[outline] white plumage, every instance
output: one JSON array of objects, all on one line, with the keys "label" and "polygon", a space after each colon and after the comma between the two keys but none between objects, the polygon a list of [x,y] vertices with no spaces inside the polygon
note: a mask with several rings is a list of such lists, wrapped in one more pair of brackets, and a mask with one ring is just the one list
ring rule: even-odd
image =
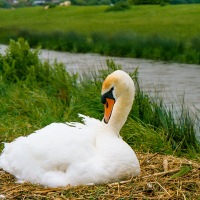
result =
[{"label": "white plumage", "polygon": [[[105,103],[105,111],[104,120],[100,121],[83,115],[79,115],[84,119],[84,124],[80,123],[53,123],[33,133],[26,137],[20,137],[10,143],[6,143],[3,151],[0,157],[0,167],[12,174],[19,180],[28,181],[50,187],[57,187],[69,185],[92,184],[117,181],[139,175],[140,169],[138,160],[134,152],[128,144],[119,136],[119,132],[126,120],[131,108],[134,97],[135,88],[132,79],[123,71],[117,70],[107,77],[102,86],[102,102]],[[114,99],[114,105],[110,110],[109,99]]]}]

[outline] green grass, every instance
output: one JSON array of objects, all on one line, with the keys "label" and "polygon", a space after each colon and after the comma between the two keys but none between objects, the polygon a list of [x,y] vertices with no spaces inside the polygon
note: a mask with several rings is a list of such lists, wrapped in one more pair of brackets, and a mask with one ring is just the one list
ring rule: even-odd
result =
[{"label": "green grass", "polygon": [[[42,63],[38,58],[38,50],[31,50],[28,43],[21,38],[16,42],[12,40],[5,56],[0,55],[0,112],[0,134],[1,132],[0,142],[8,142],[19,136],[28,134],[53,122],[80,121],[76,114],[81,113],[95,118],[102,119],[103,115],[103,106],[100,102],[100,91],[102,82],[107,75],[120,67],[112,61],[107,61],[108,70],[99,70],[99,74],[94,74],[92,79],[86,77],[81,79],[76,75],[70,75],[65,69],[63,65],[55,62],[52,66],[48,63]],[[127,122],[122,131],[122,135],[127,142],[136,150],[142,152],[158,152],[164,154],[172,154],[190,157],[194,159],[198,159],[198,154],[200,150],[200,146],[195,137],[196,133],[194,127],[195,120],[189,115],[188,110],[184,111],[184,103],[183,107],[184,112],[180,112],[178,118],[174,118],[172,114],[173,110],[167,109],[162,103],[162,99],[156,101],[140,90],[138,82],[138,73],[135,71],[129,75],[135,80],[137,90],[134,105]],[[22,63],[27,63],[23,70],[21,70]],[[0,149],[4,148],[1,144]]]},{"label": "green grass", "polygon": [[1,9],[0,16],[0,43],[8,43],[11,38],[16,40],[20,37],[24,37],[29,42],[32,47],[40,46],[43,48],[74,52],[91,52],[114,56],[121,56],[180,62],[200,64],[200,26],[198,22],[200,15],[200,5],[187,5],[147,6],[133,6],[128,10],[117,12],[105,12],[108,6],[83,6],[57,7],[46,10],[41,7],[20,8],[13,10],[5,10]]},{"label": "green grass", "polygon": [[134,6],[130,9],[122,12],[105,12],[107,6],[98,6],[80,7],[76,6],[66,7],[58,7],[47,10],[45,10],[41,7],[21,8],[13,10],[1,10],[0,15],[0,28],[3,29],[16,28],[40,32],[51,32],[56,30],[65,32],[74,31],[79,33],[88,34],[95,32],[99,32],[107,34],[113,34],[117,32],[132,32],[143,35],[148,35],[157,34],[163,37],[188,40],[198,35],[199,37],[200,29],[200,25],[198,21],[200,17],[200,4],[195,5],[180,5],[172,6],[174,5],[160,6]]}]

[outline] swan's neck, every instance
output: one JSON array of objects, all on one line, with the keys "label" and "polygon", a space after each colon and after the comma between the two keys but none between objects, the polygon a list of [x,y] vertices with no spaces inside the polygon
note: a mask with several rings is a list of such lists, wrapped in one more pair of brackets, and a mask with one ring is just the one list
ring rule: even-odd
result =
[{"label": "swan's neck", "polygon": [[119,134],[120,131],[123,126],[124,125],[131,110],[134,98],[134,92],[130,91],[127,91],[126,94],[120,96],[117,100],[113,108],[112,114],[108,124],[114,131],[117,134]]}]

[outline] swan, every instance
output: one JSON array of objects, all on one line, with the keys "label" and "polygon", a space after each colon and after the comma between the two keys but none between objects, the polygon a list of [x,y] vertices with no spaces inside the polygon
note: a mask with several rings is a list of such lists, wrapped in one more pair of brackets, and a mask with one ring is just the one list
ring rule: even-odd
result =
[{"label": "swan", "polygon": [[104,116],[102,121],[79,114],[84,123],[73,122],[69,123],[53,123],[25,137],[21,136],[10,143],[4,143],[4,149],[0,157],[0,168],[15,176],[18,181],[24,181],[49,187],[63,187],[69,185],[74,186],[81,185],[105,183],[118,181],[140,175],[140,165],[137,156],[130,146],[121,138],[119,134],[120,130],[126,121],[134,100],[135,91],[134,82],[128,74],[121,70],[117,70],[106,77],[102,85],[101,100],[104,105]]}]

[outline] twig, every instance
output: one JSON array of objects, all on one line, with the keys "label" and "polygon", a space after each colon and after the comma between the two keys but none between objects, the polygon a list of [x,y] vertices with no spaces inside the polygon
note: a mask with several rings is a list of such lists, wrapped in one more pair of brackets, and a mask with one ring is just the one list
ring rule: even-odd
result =
[{"label": "twig", "polygon": [[64,189],[68,189],[72,187],[69,186],[65,186],[67,187],[59,188],[49,188],[36,191],[34,192],[37,194],[43,194],[51,192],[55,192],[60,191]]},{"label": "twig", "polygon": [[178,171],[181,169],[173,169],[175,170],[171,170],[163,172],[156,173],[149,175],[141,177],[142,178],[147,178],[153,176],[158,176],[165,175],[169,173],[173,173]]},{"label": "twig", "polygon": [[167,159],[163,159],[163,166],[164,172],[167,172],[168,170],[168,160]]},{"label": "twig", "polygon": [[149,161],[153,158],[157,156],[159,153],[156,153],[149,158],[145,160],[141,163],[141,166],[148,162]]},{"label": "twig", "polygon": [[169,196],[171,196],[163,186],[157,181],[154,182],[157,183]]},{"label": "twig", "polygon": [[3,192],[8,193],[10,191],[12,191],[16,189],[17,188],[21,187],[23,185],[17,185],[17,186],[10,188],[7,189]]},{"label": "twig", "polygon": [[131,183],[133,181],[134,177],[131,177],[131,179],[123,181],[111,183],[107,185],[110,187],[117,185],[126,184],[127,183]]},{"label": "twig", "polygon": [[182,193],[184,200],[186,200],[186,198],[183,192]]}]

